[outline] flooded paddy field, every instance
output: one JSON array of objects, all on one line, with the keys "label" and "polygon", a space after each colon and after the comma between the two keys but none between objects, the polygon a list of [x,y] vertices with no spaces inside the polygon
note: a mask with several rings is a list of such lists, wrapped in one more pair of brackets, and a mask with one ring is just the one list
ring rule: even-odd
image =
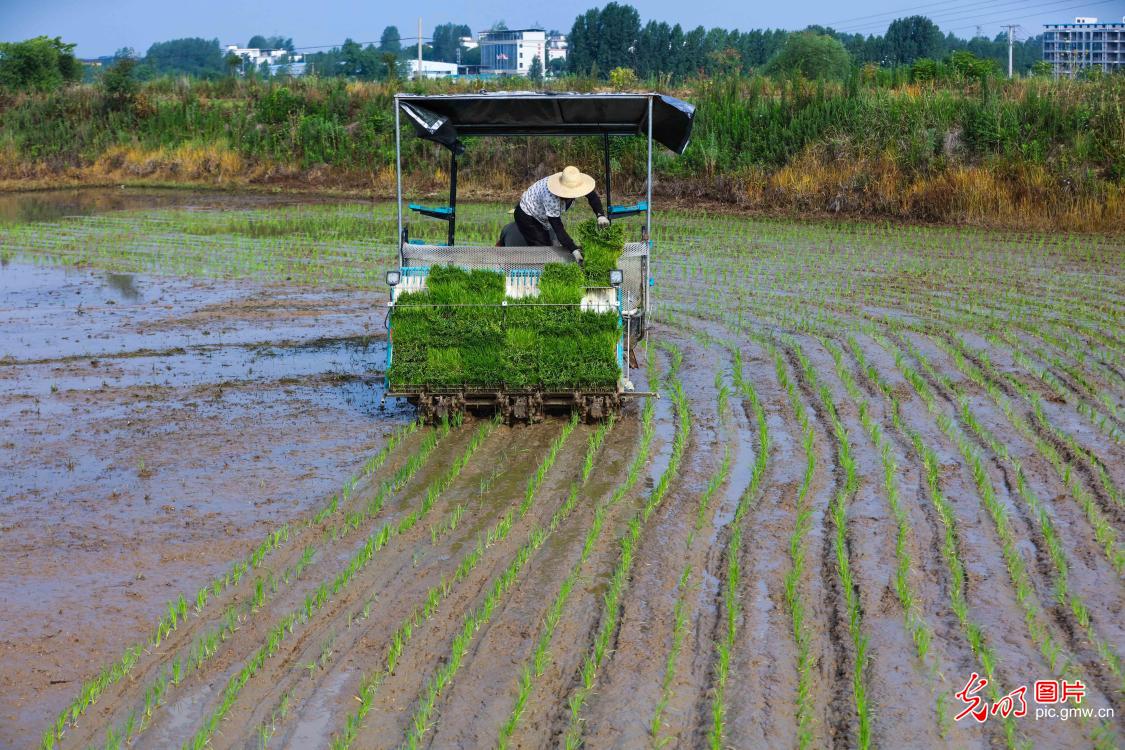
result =
[{"label": "flooded paddy field", "polygon": [[[381,203],[257,204],[204,197],[56,215],[40,207],[0,225],[0,465],[7,480],[1,504],[0,745],[16,747],[746,747],[1118,747],[1124,738],[1125,415],[1125,240],[1111,238],[657,214],[655,296],[658,317],[637,383],[662,392],[601,426],[561,420],[515,428],[480,420],[423,428],[401,403],[378,410],[384,354],[382,272],[393,263],[394,208]],[[966,703],[956,697],[975,672],[989,681],[980,694],[990,706],[1037,680],[1082,681],[1088,716],[1038,720],[1009,711],[957,720]],[[458,212],[463,240],[492,244],[506,213],[482,204]]]}]

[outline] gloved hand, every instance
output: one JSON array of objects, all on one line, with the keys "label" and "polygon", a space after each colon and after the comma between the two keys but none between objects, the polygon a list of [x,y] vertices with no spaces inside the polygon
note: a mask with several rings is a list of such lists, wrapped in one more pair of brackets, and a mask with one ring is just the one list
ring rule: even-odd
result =
[{"label": "gloved hand", "polygon": [[597,216],[597,223],[599,227],[605,227],[609,225],[610,221],[607,216],[602,215]]},{"label": "gloved hand", "polygon": [[572,253],[574,258],[577,263],[582,264],[584,259],[584,257],[580,249],[575,249]]}]

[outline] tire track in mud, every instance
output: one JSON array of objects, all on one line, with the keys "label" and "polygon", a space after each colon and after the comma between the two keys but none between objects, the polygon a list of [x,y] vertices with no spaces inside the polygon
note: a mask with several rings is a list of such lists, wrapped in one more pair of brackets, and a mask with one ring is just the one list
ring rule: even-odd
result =
[{"label": "tire track in mud", "polygon": [[502,537],[489,546],[480,566],[474,568],[462,586],[456,587],[448,607],[443,607],[441,616],[423,623],[391,673],[386,675],[369,701],[371,708],[348,741],[348,746],[367,747],[395,747],[411,728],[410,710],[418,705],[426,689],[427,677],[435,667],[439,670],[450,662],[447,657],[459,634],[465,631],[456,624],[476,611],[487,601],[505,572],[515,564],[535,530],[547,528],[549,520],[566,505],[573,489],[574,476],[580,476],[593,431],[583,427],[559,455],[556,463],[546,472],[531,504]]},{"label": "tire track in mud", "polygon": [[[497,743],[503,726],[510,718],[513,698],[521,688],[524,679],[528,680],[528,689],[550,689],[545,675],[549,651],[536,660],[532,651],[538,647],[537,630],[540,639],[553,634],[542,630],[557,606],[557,620],[574,618],[569,596],[556,591],[581,562],[586,541],[594,530],[596,513],[602,513],[604,523],[612,523],[624,510],[619,502],[605,510],[615,495],[627,492],[618,479],[627,475],[641,436],[641,427],[636,415],[626,413],[608,436],[602,457],[594,467],[572,521],[560,528],[531,563],[525,580],[496,611],[493,622],[482,629],[477,645],[465,663],[464,672],[453,685],[444,701],[432,739],[426,744],[433,747],[487,747]],[[531,671],[537,662],[544,668],[539,674],[532,671],[525,676],[518,670],[522,663]]]},{"label": "tire track in mud", "polygon": [[[218,719],[237,703],[243,688],[281,649],[292,649],[294,640],[286,638],[300,627],[295,639],[299,644],[315,632],[316,614],[322,610],[332,612],[354,597],[357,589],[348,585],[373,570],[366,564],[397,538],[397,529],[417,516],[419,511],[410,507],[416,496],[430,492],[448,482],[452,471],[434,462],[405,486],[386,522],[366,537],[345,535],[352,542],[326,548],[327,555],[313,561],[302,585],[292,587],[281,596],[266,603],[261,614],[233,631],[224,649],[204,673],[197,673],[184,682],[183,694],[162,713],[154,731],[145,734],[141,747],[165,747],[178,744],[203,719],[204,725],[187,744],[191,747],[206,743],[220,727]],[[481,430],[463,429],[456,432],[447,448],[454,451],[453,468],[458,467],[487,436]]]},{"label": "tire track in mud", "polygon": [[[249,609],[257,594],[258,582],[283,580],[285,572],[299,565],[309,546],[324,536],[333,521],[349,508],[361,503],[369,496],[380,492],[386,487],[387,479],[377,485],[372,485],[372,475],[382,467],[384,475],[399,477],[417,470],[435,445],[439,435],[410,426],[404,429],[399,437],[392,436],[384,450],[369,459],[363,472],[345,483],[342,491],[336,494],[318,511],[307,518],[286,524],[286,543],[264,554],[261,547],[247,559],[246,573],[226,573],[221,590],[216,593],[214,584],[203,587],[210,592],[202,608],[194,607],[181,614],[179,622],[156,647],[150,647],[128,672],[128,679],[110,685],[81,724],[68,734],[61,746],[86,746],[97,742],[111,730],[115,715],[128,707],[143,704],[145,694],[163,679],[165,683],[176,658],[187,663],[189,647],[200,644],[200,639],[211,637],[237,614],[239,622],[252,614]],[[231,570],[238,571],[238,563]]]},{"label": "tire track in mud", "polygon": [[[704,509],[703,531],[696,532],[697,503],[712,477],[720,473],[723,451],[730,443],[720,426],[712,371],[703,365],[726,353],[667,332],[661,339],[672,342],[683,351],[684,363],[678,372],[691,408],[692,430],[676,479],[646,525],[621,607],[613,643],[598,671],[599,686],[583,716],[583,741],[590,747],[635,746],[651,739],[649,720],[661,699],[662,677],[672,643],[674,612],[681,595],[685,596],[686,640],[674,667],[675,683],[665,716],[670,734],[688,738],[698,733],[700,718],[694,710],[699,696],[706,693],[718,610],[714,605],[719,598],[720,529],[715,527],[715,515],[734,513],[727,496]],[[685,569],[691,569],[686,592],[680,590],[679,582]],[[701,533],[703,544],[689,543],[697,533]]]},{"label": "tire track in mud", "polygon": [[[387,556],[370,577],[360,581],[362,590],[378,592],[365,618],[356,604],[317,624],[319,632],[336,635],[331,646],[332,658],[320,664],[322,641],[311,640],[284,662],[276,662],[258,688],[228,722],[242,729],[230,741],[230,747],[253,746],[255,728],[266,724],[273,729],[273,747],[326,747],[339,719],[354,709],[362,673],[391,642],[394,631],[403,620],[416,614],[421,603],[428,605],[426,593],[441,580],[447,580],[454,555],[465,549],[472,549],[485,526],[496,515],[503,515],[504,508],[490,498],[492,494],[500,498],[518,497],[526,481],[528,460],[539,451],[545,452],[559,429],[554,425],[540,425],[527,429],[519,450],[499,452],[507,429],[480,450],[493,456],[469,463],[460,477],[441,494],[443,507],[467,507],[456,526],[434,543],[434,532],[420,523],[398,538],[400,547]],[[273,710],[286,696],[298,709],[274,722]],[[490,500],[486,502],[479,492],[482,481],[489,484]],[[308,673],[301,667],[311,663],[317,667]]]}]

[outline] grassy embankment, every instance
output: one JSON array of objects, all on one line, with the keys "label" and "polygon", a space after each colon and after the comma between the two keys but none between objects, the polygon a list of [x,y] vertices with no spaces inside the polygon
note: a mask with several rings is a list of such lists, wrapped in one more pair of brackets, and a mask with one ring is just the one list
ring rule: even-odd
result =
[{"label": "grassy embankment", "polygon": [[[656,195],[685,201],[710,200],[739,208],[793,214],[842,214],[1017,227],[1108,230],[1125,223],[1125,77],[1085,82],[1030,80],[949,85],[868,83],[858,78],[844,84],[782,83],[763,77],[690,81],[670,91],[699,107],[694,138],[684,157],[658,152]],[[282,86],[243,81],[197,82],[163,80],[146,84],[131,109],[111,112],[96,86],[76,86],[50,94],[0,94],[0,190],[82,184],[176,184],[342,191],[387,196],[393,192],[393,86],[309,79]],[[529,181],[568,161],[598,171],[599,139],[511,139],[470,142],[460,182],[463,197],[512,200]],[[411,195],[444,191],[448,156],[438,147],[408,137],[404,142]],[[618,139],[613,146],[618,196],[639,194],[645,149],[638,139]],[[413,90],[450,91],[459,84],[429,82],[398,85]],[[591,89],[592,81],[568,79],[557,84],[565,89]]]}]

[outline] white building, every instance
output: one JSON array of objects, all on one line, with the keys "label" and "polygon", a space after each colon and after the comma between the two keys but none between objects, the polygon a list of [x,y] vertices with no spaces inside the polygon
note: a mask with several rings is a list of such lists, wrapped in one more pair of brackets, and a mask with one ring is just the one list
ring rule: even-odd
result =
[{"label": "white building", "polygon": [[1098,68],[1107,73],[1125,71],[1125,17],[1121,21],[1102,22],[1092,17],[1077,17],[1073,23],[1046,24],[1043,39],[1043,59],[1049,63],[1055,76],[1072,77],[1085,68]]},{"label": "white building", "polygon": [[[430,79],[436,79],[456,76],[458,71],[458,65],[455,63],[451,63],[435,61],[423,60],[421,64],[422,77]],[[408,61],[409,78],[418,78],[418,62],[415,58]]]},{"label": "white building", "polygon": [[466,50],[474,49],[478,47],[478,41],[471,36],[464,36],[459,38],[459,43],[460,47]]},{"label": "white building", "polygon": [[509,30],[481,32],[478,38],[481,51],[481,73],[485,75],[527,75],[533,60],[537,55],[544,70],[547,64],[547,35],[543,29],[516,29]]},{"label": "white building", "polygon": [[233,54],[241,58],[246,62],[258,67],[264,62],[272,66],[282,64],[283,60],[289,63],[303,63],[303,55],[291,53],[284,49],[273,49],[243,48],[232,44],[225,47],[226,54]]},{"label": "white building", "polygon": [[547,42],[547,63],[556,59],[566,60],[568,49],[567,36],[559,34],[548,37]]}]

